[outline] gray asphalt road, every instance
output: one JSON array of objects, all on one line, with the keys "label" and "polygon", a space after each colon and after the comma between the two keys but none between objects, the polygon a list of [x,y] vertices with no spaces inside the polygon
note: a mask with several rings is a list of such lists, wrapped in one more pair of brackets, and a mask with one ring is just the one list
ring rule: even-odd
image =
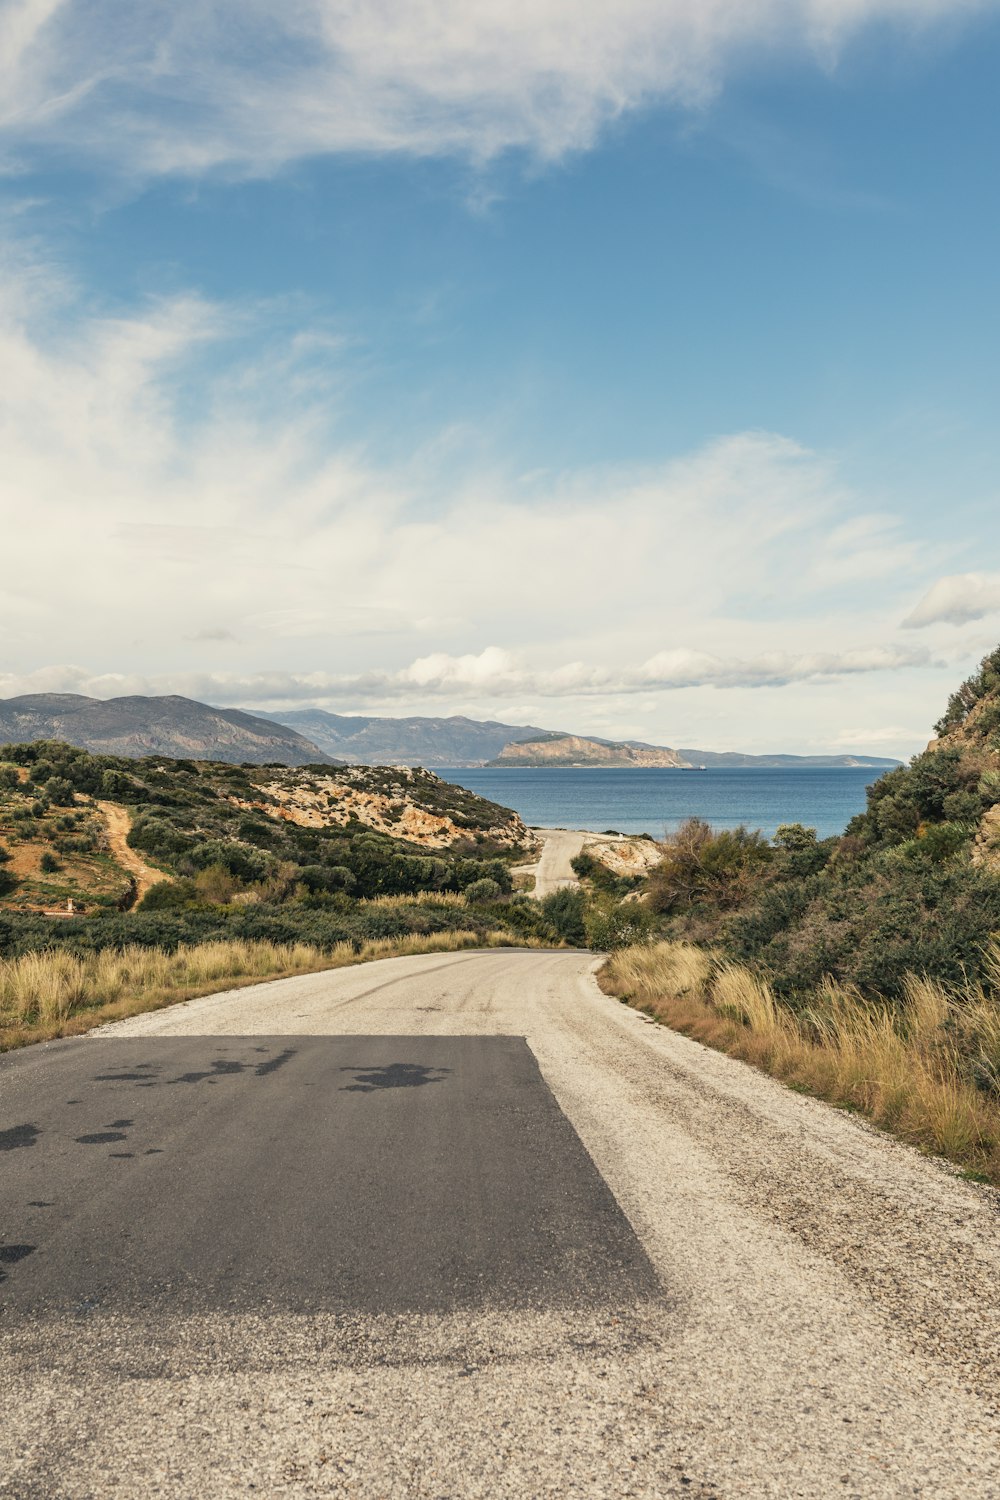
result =
[{"label": "gray asphalt road", "polygon": [[602,1306],[655,1294],[656,1276],[633,1231],[548,1089],[524,1040],[517,1037],[361,1037],[235,1038],[203,1037],[79,1040],[0,1058],[4,1223],[19,1251],[6,1257],[1,1327],[55,1312],[145,1310],[174,1314],[237,1309],[379,1313],[448,1312],[458,1309]]},{"label": "gray asphalt road", "polygon": [[322,1495],[351,1497],[700,1496],[986,1497],[1000,1495],[997,1197],[842,1115],[649,1023],[597,991],[586,955],[496,952],[396,960],[210,997],[0,1061],[0,1494],[23,1497]]}]

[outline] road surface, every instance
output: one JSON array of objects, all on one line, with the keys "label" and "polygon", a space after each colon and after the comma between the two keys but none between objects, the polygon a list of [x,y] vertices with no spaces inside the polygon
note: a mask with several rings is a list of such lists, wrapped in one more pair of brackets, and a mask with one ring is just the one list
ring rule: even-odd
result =
[{"label": "road surface", "polygon": [[532,831],[543,841],[537,864],[519,867],[521,871],[533,873],[535,877],[533,895],[540,899],[560,888],[579,885],[579,881],[572,868],[572,860],[580,854],[585,846],[620,842],[620,836],[606,836],[587,831],[559,829],[537,828]]},{"label": "road surface", "polygon": [[655,1025],[598,992],[587,954],[496,951],[388,960],[207,998],[0,1058],[0,1495],[23,1497],[241,1496],[446,1497],[927,1497],[968,1500],[1000,1495],[997,1197],[857,1122]]}]

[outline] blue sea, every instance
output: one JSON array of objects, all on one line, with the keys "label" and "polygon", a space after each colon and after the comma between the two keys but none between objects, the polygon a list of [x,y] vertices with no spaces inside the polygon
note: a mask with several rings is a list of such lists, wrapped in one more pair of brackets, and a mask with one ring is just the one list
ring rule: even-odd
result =
[{"label": "blue sea", "polygon": [[840,834],[854,814],[864,810],[866,788],[883,772],[863,768],[793,769],[710,768],[703,771],[662,768],[634,769],[494,768],[438,770],[440,777],[517,811],[528,825],[651,834],[657,838],[674,831],[686,818],[699,817],[718,829],[746,825],[771,837],[780,823],[799,822],[816,829],[820,838]]}]

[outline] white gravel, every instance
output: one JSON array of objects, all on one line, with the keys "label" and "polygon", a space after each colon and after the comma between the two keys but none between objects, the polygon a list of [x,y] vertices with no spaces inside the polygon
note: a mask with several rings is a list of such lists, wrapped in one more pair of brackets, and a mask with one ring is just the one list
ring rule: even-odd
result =
[{"label": "white gravel", "polygon": [[1000,1337],[997,1197],[841,1113],[791,1092],[744,1066],[665,1030],[599,993],[588,955],[499,951],[399,959],[212,996],[105,1028],[104,1035],[245,1034],[525,1035],[558,1101],[637,1231],[662,1279],[663,1299],[625,1316],[542,1314],[380,1318],[200,1318],[147,1328],[122,1318],[61,1320],[6,1336],[0,1363],[0,1494],[79,1497],[167,1495],[496,1496],[904,1497],[968,1500],[1000,1495]]}]

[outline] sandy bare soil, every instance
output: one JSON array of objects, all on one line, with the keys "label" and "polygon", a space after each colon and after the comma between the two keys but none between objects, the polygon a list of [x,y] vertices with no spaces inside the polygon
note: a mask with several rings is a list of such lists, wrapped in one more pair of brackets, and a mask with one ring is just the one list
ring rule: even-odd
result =
[{"label": "sandy bare soil", "polygon": [[131,825],[129,814],[125,808],[109,802],[97,802],[98,806],[105,818],[108,829],[110,848],[116,860],[135,877],[137,891],[136,902],[140,901],[152,885],[170,878],[166,873],[147,864],[137,852],[131,848],[127,841]]},{"label": "sandy bare soil", "polygon": [[655,848],[644,841],[634,840],[615,835],[603,835],[581,830],[539,828],[531,830],[542,843],[536,864],[518,867],[520,873],[533,873],[535,881],[533,894],[540,899],[558,889],[579,884],[570,862],[586,848],[598,858],[608,857],[609,866],[618,873],[643,873],[651,861],[645,851]]},{"label": "sandy bare soil", "polygon": [[[331,1312],[321,1304],[291,1312],[280,1276],[255,1302],[185,1312],[207,1252],[204,1235],[177,1267],[177,1311],[153,1318],[141,1306],[102,1305],[7,1324],[1,1358],[0,1494],[57,1496],[762,1497],[982,1500],[1000,1495],[999,1197],[857,1121],[650,1022],[598,991],[591,958],[577,952],[516,951],[401,958],[325,974],[302,976],[139,1016],[84,1039],[58,1044],[107,1077],[108,1047],[123,1040],[122,1067],[101,1087],[147,1088],[160,1047],[182,1039],[265,1059],[295,1052],[295,1037],[348,1039],[361,1065],[323,1077],[292,1056],[276,1104],[250,1128],[219,1103],[235,1063],[164,1079],[171,1089],[136,1094],[116,1125],[141,1131],[146,1098],[173,1110],[187,1150],[171,1158],[173,1135],[152,1142],[166,1151],[102,1165],[100,1200],[88,1199],[89,1223],[143,1207],[143,1183],[168,1182],[180,1222],[197,1183],[226,1250],[214,1273],[240,1286],[242,1244],[248,1253],[281,1230],[295,1152],[277,1177],[266,1164],[300,1130],[304,1151],[322,1157],[323,1109],[335,1109],[338,1088],[380,1122],[355,1167],[369,1231],[385,1216],[381,1251],[367,1261],[372,1288],[417,1261],[441,1286],[441,1306]],[[543,1080],[623,1212],[655,1271],[656,1291],[608,1284],[606,1304],[582,1297],[565,1272],[528,1307],[490,1301],[495,1243],[477,1238],[520,1210],[516,1173],[497,1204],[491,1141],[491,1094],[480,1053],[474,1083],[464,1084],[456,1038],[526,1038]],[[322,1176],[295,1187],[302,1216],[288,1232],[313,1284],[330,1214],[355,1212],[358,1201],[328,1202]],[[417,1135],[428,1197],[394,1178],[393,1120],[401,1150]],[[7,1062],[8,1095],[23,1069],[25,1108],[38,1097],[27,1085],[46,1057],[40,1047]],[[457,1265],[481,1254],[478,1295],[448,1299]],[[239,1183],[212,1179],[213,1152],[244,1153]],[[433,1161],[460,1165],[461,1188],[440,1205]],[[544,1254],[563,1254],[562,1230],[539,1217],[534,1230]],[[129,1214],[123,1215],[118,1256],[130,1257]]]}]

